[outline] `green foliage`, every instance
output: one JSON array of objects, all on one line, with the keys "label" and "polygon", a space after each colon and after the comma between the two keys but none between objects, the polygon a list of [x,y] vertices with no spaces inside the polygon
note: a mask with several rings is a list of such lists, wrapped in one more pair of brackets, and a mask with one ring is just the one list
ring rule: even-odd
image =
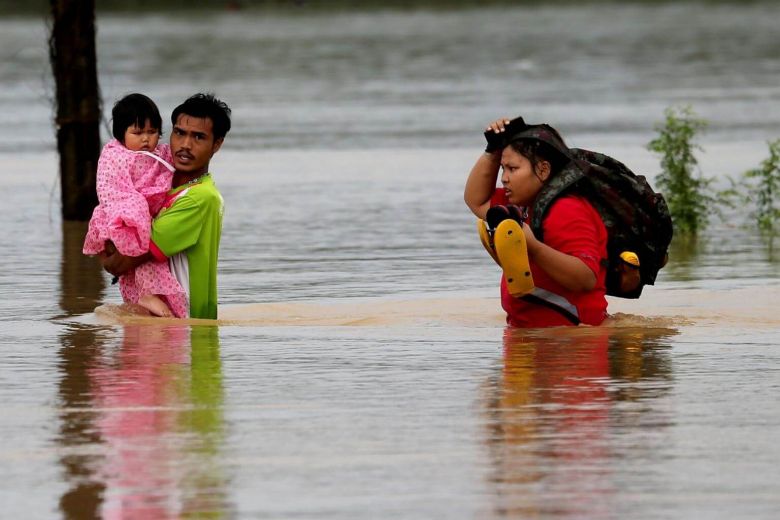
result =
[{"label": "green foliage", "polygon": [[648,144],[649,150],[660,154],[662,171],[656,179],[659,189],[663,194],[669,207],[676,233],[693,236],[705,228],[708,223],[709,215],[717,201],[711,190],[711,179],[705,179],[696,172],[698,163],[693,151],[702,149],[694,142],[697,133],[706,128],[706,122],[697,118],[690,106],[665,109],[665,122],[656,126],[659,135]]},{"label": "green foliage", "polygon": [[778,208],[780,193],[780,139],[768,143],[770,156],[761,163],[760,167],[745,172],[743,176],[747,190],[747,199],[755,205],[756,209],[754,213],[757,225],[761,231],[774,235],[776,231],[776,223],[780,218],[780,208]]}]

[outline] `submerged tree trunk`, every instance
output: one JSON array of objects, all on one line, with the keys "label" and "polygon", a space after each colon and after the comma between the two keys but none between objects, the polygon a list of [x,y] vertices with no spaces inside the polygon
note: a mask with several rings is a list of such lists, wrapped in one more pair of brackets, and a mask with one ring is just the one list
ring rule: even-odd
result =
[{"label": "submerged tree trunk", "polygon": [[96,62],[94,0],[50,0],[53,23],[49,41],[50,59],[56,84],[56,117],[57,143],[60,161],[62,215],[64,220],[88,220],[97,204],[96,183],[97,162],[100,151],[100,127],[101,111]]}]

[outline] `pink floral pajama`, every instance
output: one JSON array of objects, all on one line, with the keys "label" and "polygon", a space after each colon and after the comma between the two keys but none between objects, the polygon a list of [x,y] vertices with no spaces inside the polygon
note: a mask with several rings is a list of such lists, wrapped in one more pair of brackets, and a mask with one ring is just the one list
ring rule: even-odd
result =
[{"label": "pink floral pajama", "polygon": [[[103,252],[105,240],[111,240],[121,254],[128,256],[138,256],[149,251],[152,219],[162,207],[166,194],[170,190],[173,174],[167,167],[154,158],[139,152],[130,151],[115,139],[111,139],[104,147],[99,158],[97,176],[97,189],[99,204],[94,210],[84,242],[83,253],[91,255]],[[176,317],[188,317],[188,297],[170,270],[167,263],[151,261],[120,277],[120,291],[125,302],[137,303],[141,296],[152,294],[163,298]],[[169,146],[164,144],[155,148],[154,153],[169,163],[172,159]]]}]

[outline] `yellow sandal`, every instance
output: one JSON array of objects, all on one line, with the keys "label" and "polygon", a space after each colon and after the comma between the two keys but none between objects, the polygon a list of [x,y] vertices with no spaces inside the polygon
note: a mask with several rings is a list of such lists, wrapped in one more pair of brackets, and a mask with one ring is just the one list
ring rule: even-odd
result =
[{"label": "yellow sandal", "polygon": [[493,259],[499,266],[501,265],[497,256],[493,242],[493,239],[487,227],[487,223],[483,220],[479,219],[477,222],[477,228],[480,239],[482,244],[487,251]]},{"label": "yellow sandal", "polygon": [[535,288],[529,262],[526,241],[521,224],[511,219],[506,219],[499,224],[494,232],[493,239],[497,261],[501,265],[506,279],[509,292],[513,297],[521,297],[532,292]]}]

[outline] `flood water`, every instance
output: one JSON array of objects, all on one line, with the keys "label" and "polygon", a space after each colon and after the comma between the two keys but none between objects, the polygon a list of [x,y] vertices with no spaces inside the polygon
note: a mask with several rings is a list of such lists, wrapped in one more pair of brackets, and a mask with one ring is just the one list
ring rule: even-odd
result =
[{"label": "flood water", "polygon": [[776,27],[780,6],[762,2],[623,6],[610,4],[577,7],[383,10],[328,13],[308,9],[208,14],[99,15],[100,83],[107,107],[127,91],[144,91],[166,112],[195,90],[213,90],[234,108],[234,126],[211,168],[226,203],[219,276],[221,321],[209,324],[133,318],[118,314],[119,292],[93,260],[80,255],[84,223],[61,222],[44,23],[31,17],[0,20],[0,158],[7,192],[0,210],[3,268],[0,272],[0,422],[3,518],[672,518],[776,518],[780,507],[780,343],[776,303],[780,288],[780,261],[742,212],[712,224],[696,248],[675,243],[669,264],[639,301],[609,300],[614,317],[606,327],[523,331],[505,328],[498,298],[499,270],[482,250],[462,198],[463,181],[482,147],[481,127],[493,117],[518,114],[559,127],[572,145],[605,151],[652,178],[659,160],[644,149],[667,106],[687,103],[711,123],[699,155],[702,171],[720,182],[758,164],[768,155],[766,141],[780,137],[780,54]]}]

